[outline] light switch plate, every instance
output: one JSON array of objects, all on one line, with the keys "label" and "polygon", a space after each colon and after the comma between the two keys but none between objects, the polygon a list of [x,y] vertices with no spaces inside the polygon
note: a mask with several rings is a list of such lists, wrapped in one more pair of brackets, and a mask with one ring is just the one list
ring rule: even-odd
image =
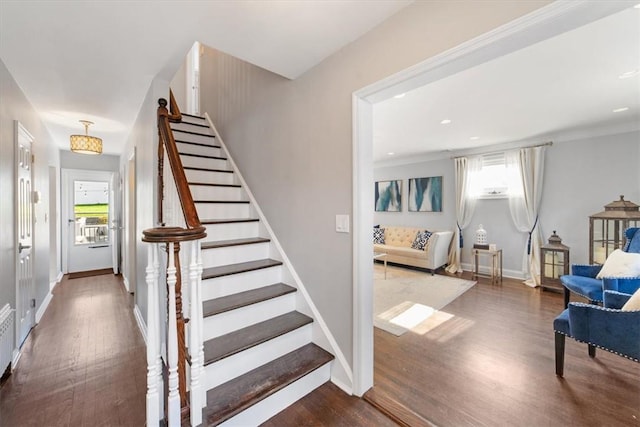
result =
[{"label": "light switch plate", "polygon": [[340,215],[336,215],[336,232],[347,233],[349,233],[349,215],[339,214]]}]

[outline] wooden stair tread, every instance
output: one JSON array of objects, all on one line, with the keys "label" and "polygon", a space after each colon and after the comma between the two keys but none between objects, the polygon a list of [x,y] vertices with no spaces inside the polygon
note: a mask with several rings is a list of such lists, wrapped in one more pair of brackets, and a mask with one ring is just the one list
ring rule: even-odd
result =
[{"label": "wooden stair tread", "polygon": [[201,224],[225,224],[232,223],[253,222],[257,222],[260,220],[257,218],[228,218],[224,219],[209,219],[201,220]]},{"label": "wooden stair tread", "polygon": [[204,317],[211,316],[275,298],[291,293],[296,292],[296,288],[290,286],[283,283],[280,283],[271,285],[222,297],[203,302],[203,311]]},{"label": "wooden stair tread", "polygon": [[[182,121],[180,124],[199,127],[205,128],[209,128],[208,124],[195,123],[195,122]],[[175,123],[171,123],[172,125]],[[173,131],[173,126],[172,129]]]},{"label": "wooden stair tread", "polygon": [[178,154],[181,156],[186,156],[199,158],[203,158],[221,160],[228,160],[227,158],[218,156],[211,156],[199,154],[179,152]]},{"label": "wooden stair tread", "polygon": [[205,242],[200,245],[203,250],[225,247],[236,246],[251,244],[262,243],[270,242],[270,239],[266,238],[258,237],[252,237],[250,238],[246,238],[226,240]]},{"label": "wooden stair tread", "polygon": [[246,327],[206,341],[204,344],[205,366],[215,362],[288,333],[313,322],[313,319],[299,312],[293,311]]},{"label": "wooden stair tread", "polygon": [[193,142],[176,139],[176,143],[188,144],[193,145],[207,147],[219,149],[221,148],[221,146],[203,143]]},{"label": "wooden stair tread", "polygon": [[215,135],[204,133],[190,131],[178,129],[172,129],[173,132],[176,133],[175,132],[193,135],[200,136],[202,136],[210,138],[215,138]]},{"label": "wooden stair tread", "polygon": [[202,120],[206,120],[206,118],[202,116],[199,116],[185,113],[181,113],[182,116],[185,116]]},{"label": "wooden stair tread", "polygon": [[233,171],[231,170],[213,169],[196,167],[186,166],[184,166],[183,169],[188,170],[192,170],[205,171],[212,172],[229,173],[233,173]]},{"label": "wooden stair tread", "polygon": [[199,186],[204,186],[223,187],[227,187],[240,188],[243,187],[239,184],[219,184],[215,183],[195,182],[188,182],[188,185]]},{"label": "wooden stair tread", "polygon": [[204,420],[210,426],[219,424],[248,408],[254,404],[273,394],[318,368],[333,360],[332,355],[314,344],[308,344],[300,348],[251,371],[235,379],[221,385],[207,392],[207,406],[204,410]]},{"label": "wooden stair tread", "polygon": [[263,259],[254,261],[240,263],[208,268],[204,269],[202,276],[203,280],[235,274],[282,265],[281,261],[270,259]]}]

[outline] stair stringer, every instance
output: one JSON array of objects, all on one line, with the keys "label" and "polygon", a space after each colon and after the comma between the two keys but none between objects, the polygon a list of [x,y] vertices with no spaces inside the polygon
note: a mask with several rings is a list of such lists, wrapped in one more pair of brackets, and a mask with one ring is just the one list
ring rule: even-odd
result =
[{"label": "stair stringer", "polygon": [[312,336],[313,342],[335,356],[338,363],[331,364],[331,381],[348,394],[353,394],[353,372],[330,330],[310,296],[303,283],[279,242],[268,221],[258,204],[217,129],[213,123],[208,113],[204,113],[205,118],[227,158],[228,163],[236,176],[237,182],[241,185],[247,196],[253,209],[260,220],[261,228],[263,226],[277,253],[272,257],[283,262],[282,274],[284,279],[290,278],[299,292],[300,297],[296,299],[301,305],[297,310],[314,319]]}]

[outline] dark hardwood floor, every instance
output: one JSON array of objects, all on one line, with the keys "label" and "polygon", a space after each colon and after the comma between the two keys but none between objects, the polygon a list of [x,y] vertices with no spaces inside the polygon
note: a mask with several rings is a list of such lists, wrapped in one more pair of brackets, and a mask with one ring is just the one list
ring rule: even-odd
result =
[{"label": "dark hardwood floor", "polygon": [[[505,279],[503,285],[490,285],[487,279],[480,279],[478,284],[443,309],[454,317],[423,335],[409,332],[399,337],[375,328],[375,358],[374,393],[398,405],[408,407],[420,417],[440,426],[640,426],[640,364],[599,349],[595,359],[588,358],[586,345],[567,338],[564,379],[556,377],[554,369],[554,335],[551,322],[564,308],[561,294],[526,287],[516,280]],[[470,272],[462,276],[470,280]]]},{"label": "dark hardwood floor", "polygon": [[132,297],[126,292],[119,277],[110,274],[70,280],[66,277],[54,288],[52,301],[40,322],[32,331],[24,345],[21,358],[15,370],[0,389],[0,426],[7,427],[38,426],[143,426],[145,422],[146,366],[146,348],[132,314]]},{"label": "dark hardwood floor", "polygon": [[[481,278],[479,283],[443,309],[455,317],[423,335],[409,332],[399,338],[375,328],[375,387],[372,395],[395,405],[394,410],[407,412],[408,425],[469,426],[640,426],[640,364],[600,350],[595,359],[588,358],[586,345],[567,339],[564,379],[555,377],[552,320],[562,309],[562,295],[528,288],[516,281],[506,279],[502,285],[491,285]],[[44,317],[28,338],[18,367],[0,388],[0,426],[144,426],[145,420],[146,365],[145,348],[132,314],[132,298],[125,291],[118,276],[106,275],[63,281],[54,289],[54,297]],[[265,427],[308,426],[391,426],[395,424],[363,400],[345,394],[332,384],[326,384],[265,423]]]}]

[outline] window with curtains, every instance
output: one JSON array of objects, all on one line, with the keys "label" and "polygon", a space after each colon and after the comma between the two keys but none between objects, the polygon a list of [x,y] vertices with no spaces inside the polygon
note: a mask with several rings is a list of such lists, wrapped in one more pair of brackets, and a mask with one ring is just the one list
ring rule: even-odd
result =
[{"label": "window with curtains", "polygon": [[499,153],[486,154],[481,156],[481,167],[472,181],[474,187],[473,192],[477,198],[484,199],[507,198],[508,194],[510,175],[507,168],[504,151]]}]

